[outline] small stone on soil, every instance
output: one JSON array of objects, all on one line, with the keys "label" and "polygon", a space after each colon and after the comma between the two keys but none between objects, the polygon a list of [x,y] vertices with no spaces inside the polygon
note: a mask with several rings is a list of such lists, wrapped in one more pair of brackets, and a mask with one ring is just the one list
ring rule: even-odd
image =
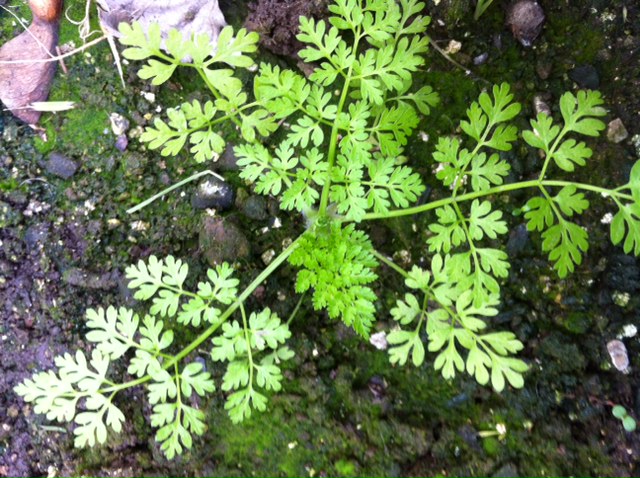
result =
[{"label": "small stone on soil", "polygon": [[607,132],[607,136],[608,140],[614,143],[619,143],[625,140],[629,135],[627,130],[622,122],[620,118],[616,118],[608,124]]},{"label": "small stone on soil", "polygon": [[540,94],[536,94],[533,99],[533,106],[536,117],[540,113],[545,113],[547,116],[551,116],[551,109],[547,102],[550,95],[545,93]]},{"label": "small stone on soil", "polygon": [[263,197],[254,195],[247,198],[242,208],[242,212],[250,219],[257,220],[265,220],[268,216],[266,199]]},{"label": "small stone on soil", "polygon": [[234,152],[232,144],[227,144],[226,148],[215,164],[216,168],[222,171],[237,171],[239,168],[237,164],[237,158]]},{"label": "small stone on soil", "polygon": [[541,6],[535,0],[518,0],[509,6],[507,12],[507,24],[510,28],[514,36],[523,46],[528,47],[532,44],[541,32],[545,19],[545,15]]},{"label": "small stone on soil", "polygon": [[113,273],[106,273],[98,274],[90,272],[77,268],[69,268],[63,274],[62,279],[66,284],[86,289],[101,290],[112,290],[116,288],[118,284],[116,275]]},{"label": "small stone on soil", "polygon": [[616,369],[624,373],[628,372],[629,366],[629,360],[627,350],[625,345],[622,341],[618,340],[613,340],[607,343],[607,349],[611,358],[613,364]]},{"label": "small stone on soil", "polygon": [[49,157],[49,160],[45,163],[45,168],[48,173],[63,179],[68,179],[75,174],[79,166],[72,160],[62,154],[53,152]]},{"label": "small stone on soil", "polygon": [[227,183],[215,177],[211,177],[204,180],[198,185],[197,189],[192,198],[192,206],[197,209],[203,209],[214,208],[219,211],[224,211],[230,209],[234,203],[234,192],[232,187]]},{"label": "small stone on soil", "polygon": [[24,240],[27,245],[30,249],[34,249],[38,246],[42,244],[47,240],[49,233],[49,227],[45,224],[35,224],[30,226],[25,233]]},{"label": "small stone on soil", "polygon": [[590,65],[583,65],[572,69],[569,73],[569,77],[576,83],[581,87],[590,89],[594,90],[599,88],[600,84],[599,74],[594,66]]},{"label": "small stone on soil", "polygon": [[486,52],[485,52],[473,58],[473,64],[477,66],[484,64],[488,60],[489,56],[490,55]]},{"label": "small stone on soil", "polygon": [[225,261],[232,262],[248,256],[250,251],[250,244],[240,228],[228,220],[218,217],[205,216],[200,227],[199,243],[200,249],[210,265],[220,264]]},{"label": "small stone on soil", "polygon": [[117,138],[114,144],[116,148],[117,149],[122,152],[123,152],[127,149],[128,145],[128,139],[126,135],[122,134],[117,137]]}]

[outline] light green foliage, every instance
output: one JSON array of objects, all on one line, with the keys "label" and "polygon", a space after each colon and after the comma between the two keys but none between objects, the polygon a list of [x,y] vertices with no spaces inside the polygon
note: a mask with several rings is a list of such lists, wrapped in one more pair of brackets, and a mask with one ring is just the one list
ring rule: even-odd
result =
[{"label": "light green foliage", "polygon": [[[561,278],[576,268],[588,246],[586,229],[578,222],[593,192],[613,202],[618,210],[611,220],[611,241],[640,256],[640,162],[633,166],[628,184],[614,189],[547,177],[549,170],[564,175],[587,163],[593,152],[578,135],[597,136],[604,127],[602,101],[597,91],[567,93],[560,98],[561,124],[542,114],[531,121],[532,130],[521,133],[525,143],[545,154],[544,164],[538,178],[513,183],[505,154],[521,136],[511,121],[521,110],[507,84],[496,85],[469,106],[458,136],[438,138],[433,157],[435,176],[449,192],[426,204],[413,206],[426,187],[403,155],[409,137],[439,99],[429,86],[413,87],[412,74],[422,67],[427,46],[425,4],[416,0],[334,0],[328,21],[301,18],[298,39],[306,45],[299,53],[314,71],[308,76],[267,64],[259,65],[251,91],[245,92],[235,70],[255,66],[248,54],[256,51],[257,34],[223,28],[215,50],[206,36],[187,39],[174,30],[163,43],[157,25],[144,32],[139,24],[121,25],[126,58],[145,62],[138,74],[156,85],[166,82],[179,66],[196,70],[212,96],[209,100],[185,102],[146,129],[141,139],[163,155],[174,155],[187,146],[197,162],[209,161],[226,146],[215,126],[224,121],[234,122],[246,143],[235,146],[241,178],[252,184],[258,194],[276,196],[283,210],[303,212],[308,227],[241,291],[230,264],[217,265],[193,291],[187,288],[188,265],[172,257],[143,260],[125,270],[136,299],[150,302],[143,317],[128,309],[111,307],[87,311],[87,339],[95,345],[89,359],[80,351],[55,358],[59,373],[41,371],[15,388],[16,392],[49,418],[74,423],[77,446],[106,442],[108,430],[120,431],[124,418],[114,399],[118,391],[145,383],[158,443],[169,459],[185,451],[205,429],[204,413],[191,405],[195,395],[205,397],[217,388],[203,362],[182,362],[211,338],[210,359],[225,370],[219,389],[232,422],[239,422],[266,408],[268,394],[283,388],[281,363],[294,355],[285,343],[290,336],[289,326],[268,308],[247,314],[244,301],[287,260],[297,269],[295,292],[310,292],[314,308],[342,321],[363,337],[368,337],[376,319],[376,269],[381,261],[404,276],[407,288],[390,311],[394,326],[387,336],[391,364],[420,366],[427,361],[427,351],[434,353],[434,366],[448,380],[463,371],[500,392],[507,386],[522,387],[527,364],[514,356],[524,347],[513,332],[489,330],[499,310],[500,284],[509,274],[509,259],[500,244],[510,225],[494,195],[532,187],[536,192],[521,210],[529,230],[541,233],[541,244]],[[422,244],[429,266],[405,271],[375,250],[359,223],[434,211]],[[111,361],[127,359],[130,380],[120,383],[110,376]],[[180,326],[204,327],[193,341],[180,349],[176,331]],[[491,2],[478,2],[477,14]]]},{"label": "light green foliage", "polygon": [[363,337],[368,337],[371,326],[374,320],[376,295],[368,285],[378,277],[372,270],[378,264],[372,252],[372,245],[364,233],[355,229],[353,225],[343,227],[338,223],[324,224],[306,232],[299,245],[290,257],[290,263],[300,268],[296,282],[296,291],[301,293],[313,288],[313,305],[316,310],[326,308],[331,318],[339,318]]},{"label": "light green foliage", "polygon": [[[457,372],[468,371],[481,385],[490,382],[497,391],[503,391],[506,379],[513,387],[520,388],[524,383],[522,375],[528,368],[523,361],[509,356],[524,348],[512,332],[485,332],[486,324],[485,319],[495,316],[498,312],[493,303],[487,302],[479,306],[474,306],[471,289],[451,288],[443,280],[443,259],[437,254],[432,261],[433,274],[415,266],[407,275],[405,283],[419,295],[408,293],[403,300],[398,300],[391,312],[393,319],[401,326],[412,326],[413,329],[397,328],[388,333],[387,340],[392,346],[389,351],[391,363],[405,364],[410,357],[414,366],[420,366],[426,357],[421,333],[427,333],[429,352],[438,352],[434,364],[435,368],[441,371],[444,378],[453,378]],[[460,353],[459,348],[468,349],[466,361]]]},{"label": "light green foliage", "polygon": [[625,430],[630,433],[635,431],[637,426],[635,419],[631,416],[627,412],[626,408],[621,405],[614,405],[612,409],[612,415],[616,418],[620,420]]},{"label": "light green foliage", "polygon": [[491,4],[494,0],[477,0],[476,9],[475,7],[474,16],[474,20],[478,20],[479,18]]},{"label": "light green foliage", "polygon": [[614,244],[619,244],[624,241],[623,246],[624,252],[628,254],[633,251],[636,256],[640,255],[640,162],[636,162],[631,171],[629,182],[616,191],[628,191],[631,196],[626,202],[614,196],[612,196],[619,210],[615,215],[611,223],[611,239]]},{"label": "light green foliage", "polygon": [[224,150],[225,142],[215,129],[217,124],[232,118],[240,125],[243,136],[249,141],[254,141],[257,132],[264,136],[274,131],[277,125],[264,109],[256,108],[248,114],[248,95],[242,92],[242,81],[235,76],[233,68],[251,68],[255,63],[247,54],[257,51],[258,34],[241,29],[234,35],[232,27],[228,26],[221,31],[214,49],[207,34],[188,39],[175,29],[170,32],[162,49],[159,25],[151,25],[146,33],[140,24],[135,22],[131,25],[120,24],[121,37],[120,42],[129,47],[122,53],[126,59],[147,61],[138,73],[141,78],[151,80],[152,84],[159,85],[167,81],[179,66],[191,67],[198,72],[212,92],[214,99],[203,104],[195,100],[167,110],[167,121],[156,118],[152,127],[147,127],[141,138],[152,149],[160,149],[162,156],[176,155],[188,141],[190,150],[197,162],[203,162],[213,158]]},{"label": "light green foliage", "polygon": [[[428,85],[411,93],[411,73],[422,64],[429,40],[421,34],[428,23],[428,17],[412,15],[422,12],[422,4],[414,1],[379,0],[366,2],[351,0],[337,2],[329,8],[334,15],[327,22],[301,18],[299,40],[309,45],[299,53],[305,61],[321,63],[308,78],[263,63],[254,82],[254,93],[257,101],[276,119],[288,117],[291,125],[284,138],[273,153],[259,143],[236,146],[242,178],[256,183],[256,192],[282,196],[282,208],[305,212],[317,206],[321,199],[319,189],[326,188],[328,199],[335,204],[337,213],[357,221],[368,211],[384,212],[393,207],[408,207],[424,190],[420,177],[408,167],[399,165],[397,159],[419,120],[416,109],[425,114],[437,103],[437,96]],[[331,94],[335,85],[342,88],[342,94],[338,99]]]},{"label": "light green foliage", "polygon": [[[149,314],[141,318],[131,310],[125,308],[89,309],[86,315],[87,339],[96,345],[89,361],[81,351],[56,357],[57,374],[52,371],[38,373],[15,388],[16,393],[35,405],[34,410],[60,422],[75,422],[76,447],[90,446],[107,442],[108,428],[117,433],[121,431],[125,417],[113,402],[117,392],[134,384],[147,383],[148,400],[152,406],[151,425],[158,428],[156,439],[169,460],[192,446],[192,435],[200,435],[205,432],[204,413],[190,405],[193,394],[204,397],[217,390],[211,375],[200,362],[193,362],[180,366],[180,356],[171,354],[170,349],[174,342],[174,334],[159,317],[194,326],[207,323],[212,334],[223,322],[224,318],[214,304],[231,305],[236,301],[238,280],[232,277],[233,269],[225,263],[207,271],[207,281],[198,283],[196,293],[185,290],[183,286],[188,274],[188,266],[171,256],[161,260],[152,255],[146,263],[142,261],[128,268],[126,274],[136,299],[150,301]],[[214,360],[230,362],[221,387],[223,391],[239,390],[227,398],[227,408],[233,421],[237,421],[251,414],[250,406],[264,411],[267,397],[254,391],[253,384],[272,392],[279,390],[282,377],[279,363],[294,355],[283,343],[290,337],[289,328],[267,309],[258,314],[251,314],[248,325],[224,322],[222,335],[215,338],[211,353]],[[117,385],[108,375],[111,361],[129,356],[128,373],[137,379]],[[250,350],[255,354],[267,350],[259,362],[254,362]],[[245,372],[253,378],[250,382],[240,375]],[[245,402],[238,398],[243,394],[252,397]]]},{"label": "light green foliage", "polygon": [[[487,239],[494,239],[508,231],[501,210],[495,210],[488,200],[473,199],[466,213],[461,205],[455,203],[435,209],[437,221],[429,226],[430,236],[427,243],[431,252],[445,254],[444,265],[450,286],[470,290],[470,297],[476,305],[498,301],[499,285],[495,277],[502,278],[507,276],[509,267],[506,254],[499,249],[481,246],[480,242]],[[513,98],[508,85],[493,86],[492,95],[481,93],[478,102],[473,102],[467,111],[468,120],[461,121],[461,129],[470,137],[473,149],[462,148],[463,143],[458,138],[440,138],[433,156],[439,165],[436,177],[451,189],[454,197],[464,193],[488,191],[492,186],[500,186],[510,169],[509,164],[492,150],[508,151],[517,137],[517,131],[515,127],[506,123],[520,112],[520,105],[512,102]]]},{"label": "light green foliage", "polygon": [[[576,166],[584,166],[593,151],[583,142],[578,142],[573,138],[566,137],[570,132],[590,136],[596,136],[605,128],[605,124],[596,118],[605,115],[605,110],[601,107],[602,101],[599,92],[589,91],[580,91],[576,96],[569,92],[564,94],[560,100],[560,109],[564,123],[562,127],[554,123],[553,119],[541,112],[536,119],[531,121],[532,130],[523,132],[523,138],[531,146],[542,150],[545,155],[545,162],[539,179],[544,179],[548,166],[553,163],[563,171],[572,172]],[[541,196],[530,199],[524,209],[528,229],[542,231],[542,250],[549,253],[549,257],[560,277],[564,277],[582,262],[582,254],[588,250],[588,234],[581,226],[567,219],[585,211],[589,205],[582,192],[577,192],[575,185],[567,185],[552,197],[547,188],[540,184]]]},{"label": "light green foliage", "polygon": [[[151,298],[153,304],[150,309],[150,313],[161,316],[175,316],[179,323],[199,326],[202,322],[215,323],[219,320],[220,310],[212,305],[216,302],[223,305],[230,305],[237,295],[237,286],[240,282],[231,276],[233,270],[226,262],[207,272],[208,281],[198,283],[196,294],[184,290],[183,285],[188,273],[188,266],[170,256],[162,260],[158,260],[155,256],[151,256],[148,262],[139,261],[138,265],[133,265],[126,269],[126,277],[130,280],[129,287],[136,290],[134,297],[140,300],[147,300]],[[188,301],[179,302],[184,298],[188,298]]]},{"label": "light green foliage", "polygon": [[[233,422],[237,423],[251,416],[253,408],[262,412],[266,409],[267,397],[258,391],[255,387],[278,392],[281,388],[282,375],[279,364],[283,361],[293,357],[293,352],[283,344],[291,335],[288,326],[282,323],[275,313],[266,308],[258,314],[252,313],[248,320],[248,326],[243,327],[239,322],[224,323],[222,335],[214,338],[210,357],[215,361],[224,361],[229,362],[223,380],[222,389],[226,392],[234,391],[228,396],[225,406]],[[246,325],[246,318],[243,311],[243,318]],[[257,355],[262,355],[259,361]]]}]

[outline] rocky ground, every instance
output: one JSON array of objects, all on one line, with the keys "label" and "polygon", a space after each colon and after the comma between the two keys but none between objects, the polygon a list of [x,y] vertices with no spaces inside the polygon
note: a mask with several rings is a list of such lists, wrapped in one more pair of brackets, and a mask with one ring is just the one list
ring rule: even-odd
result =
[{"label": "rocky ground", "polygon": [[[123,278],[124,267],[140,258],[171,253],[189,262],[196,276],[219,257],[233,258],[246,278],[256,277],[273,251],[302,230],[302,220],[283,215],[275,202],[254,194],[236,177],[233,155],[228,151],[215,166],[229,181],[227,190],[201,183],[189,186],[131,217],[126,208],[198,170],[184,153],[172,161],[144,149],[136,139],[155,114],[185,97],[198,98],[205,94],[188,76],[179,74],[166,88],[156,89],[136,78],[134,65],[128,67],[124,91],[112,67],[110,50],[104,44],[68,60],[68,74],[59,73],[52,90],[53,99],[78,101],[83,107],[43,117],[44,139],[2,111],[0,119],[0,476],[172,476],[229,476],[268,475],[305,476],[542,475],[639,476],[640,434],[625,432],[610,410],[618,403],[640,419],[640,342],[630,326],[640,326],[640,263],[609,244],[607,227],[600,220],[608,211],[606,203],[596,203],[584,221],[591,235],[591,248],[578,272],[559,281],[540,252],[540,238],[527,233],[520,216],[514,215],[506,248],[513,263],[496,328],[514,330],[527,347],[520,355],[532,365],[524,389],[497,394],[464,376],[447,383],[427,364],[419,369],[391,367],[386,355],[304,304],[293,327],[295,358],[287,370],[284,391],[272,399],[270,410],[241,426],[232,425],[223,410],[221,396],[204,403],[209,431],[195,442],[192,452],[171,463],[161,456],[148,423],[149,408],[139,390],[120,398],[128,421],[124,431],[103,447],[76,451],[71,431],[36,414],[11,389],[35,370],[52,367],[54,355],[88,346],[83,337],[84,309],[109,304],[134,304]],[[476,23],[468,2],[457,0],[427,1],[427,9],[433,16],[432,39],[459,67],[433,50],[423,79],[440,92],[443,102],[420,126],[429,138],[450,133],[480,90],[492,83],[509,82],[524,106],[522,128],[541,100],[553,110],[562,91],[598,87],[604,94],[611,132],[589,144],[596,150],[590,167],[575,174],[608,185],[625,183],[632,163],[640,158],[640,6],[634,1],[540,2],[547,18],[540,35],[528,49],[515,39],[505,24],[507,2],[496,1]],[[324,3],[277,0],[233,3],[220,2],[231,23],[246,23],[265,35],[263,57],[296,66],[296,42],[282,19],[294,19],[302,8],[321,16]],[[416,263],[424,252],[413,246],[423,241],[428,217],[373,225],[370,232],[378,249]],[[294,271],[284,267],[250,300],[274,306],[286,317],[298,302],[291,285]],[[397,278],[383,269],[378,287],[382,329],[387,328],[388,311],[397,295]],[[525,177],[540,168],[540,158],[522,149],[512,152],[513,175]],[[612,366],[606,343],[618,337],[626,344],[631,369],[626,375]],[[411,158],[428,158],[435,142],[417,140],[407,149]],[[0,10],[0,39],[9,38],[21,30]],[[108,117],[115,112],[126,121],[125,131],[115,135]],[[76,26],[64,24],[61,42],[78,41]],[[506,207],[514,211],[524,198],[514,195]],[[215,218],[207,212],[212,205],[221,212]],[[71,14],[82,15],[77,5]]]}]

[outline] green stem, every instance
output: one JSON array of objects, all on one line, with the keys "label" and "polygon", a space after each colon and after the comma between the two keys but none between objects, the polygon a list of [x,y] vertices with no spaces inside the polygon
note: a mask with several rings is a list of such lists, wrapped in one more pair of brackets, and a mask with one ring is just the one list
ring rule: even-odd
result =
[{"label": "green stem", "polygon": [[254,364],[253,359],[251,346],[251,342],[249,334],[249,328],[245,310],[243,305],[241,303],[240,308],[243,323],[244,333],[247,351],[247,357],[249,364],[249,388],[252,389],[253,381]]},{"label": "green stem", "polygon": [[405,278],[408,278],[408,274],[406,271],[396,264],[393,261],[374,249],[373,254],[378,260],[394,270]]},{"label": "green stem", "polygon": [[[579,189],[585,190],[597,193],[607,197],[634,200],[630,194],[625,194],[612,190],[588,184],[561,180],[542,180],[536,179],[497,186],[483,191],[474,191],[455,197],[448,197],[422,205],[404,209],[400,209],[381,213],[370,213],[366,214],[362,217],[361,221],[391,218],[417,214],[429,211],[456,202],[462,202],[494,194],[498,194],[522,189],[533,188],[538,188],[546,186],[557,187],[573,186]],[[343,218],[343,222],[349,222],[350,220]]]},{"label": "green stem", "polygon": [[290,315],[286,323],[288,327],[297,314],[306,295],[306,293],[303,293],[297,303],[294,309]]},{"label": "green stem", "polygon": [[[337,119],[343,111],[348,94],[353,72],[353,63],[347,73],[338,105],[336,115],[336,120],[333,124],[329,141],[328,162],[327,179],[322,190],[319,211],[319,216],[324,216],[328,207],[329,195],[331,184],[331,175],[334,165],[337,153],[339,127]],[[358,49],[358,45],[361,38],[360,26],[355,33],[354,43],[352,51],[356,53]]]},{"label": "green stem", "polygon": [[560,133],[559,133],[550,149],[547,151],[545,151],[545,160],[538,179],[543,180],[550,162],[560,142],[563,138],[568,132],[568,128],[565,126]]}]

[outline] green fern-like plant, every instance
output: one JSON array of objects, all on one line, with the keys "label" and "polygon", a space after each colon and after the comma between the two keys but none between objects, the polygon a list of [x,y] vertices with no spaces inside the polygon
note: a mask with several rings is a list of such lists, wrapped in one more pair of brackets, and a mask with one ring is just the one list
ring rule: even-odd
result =
[{"label": "green fern-like plant", "polygon": [[[245,143],[235,146],[241,176],[260,194],[277,197],[283,210],[303,213],[308,227],[243,289],[228,263],[209,270],[194,292],[184,288],[189,267],[175,257],[152,258],[126,269],[135,297],[149,305],[143,317],[126,308],[87,311],[88,340],[96,345],[89,359],[80,351],[55,358],[58,371],[39,372],[14,389],[50,419],[75,423],[76,446],[105,443],[109,430],[120,432],[124,417],[117,405],[116,393],[133,386],[144,386],[153,411],[150,420],[161,448],[169,459],[192,447],[192,436],[205,432],[203,412],[192,406],[191,396],[224,393],[229,417],[237,423],[266,408],[269,394],[282,389],[281,364],[294,355],[286,344],[291,330],[272,310],[247,311],[244,302],[259,285],[287,261],[298,270],[294,286],[298,293],[310,292],[312,306],[368,337],[377,316],[374,284],[381,263],[400,274],[407,288],[388,314],[394,326],[387,332],[391,364],[422,366],[432,351],[434,367],[448,380],[463,371],[500,392],[508,385],[522,388],[527,364],[514,355],[524,347],[512,331],[492,331],[489,325],[500,305],[500,283],[509,273],[508,256],[498,244],[508,227],[503,212],[491,198],[525,188],[535,192],[521,208],[528,230],[541,234],[542,247],[561,278],[572,272],[588,249],[588,234],[576,220],[589,206],[588,194],[597,194],[612,202],[618,209],[611,222],[611,240],[628,252],[640,254],[640,162],[633,166],[628,184],[612,189],[574,181],[564,175],[585,164],[593,153],[580,138],[597,136],[604,127],[602,101],[598,92],[565,93],[560,100],[560,121],[541,113],[523,133],[510,123],[521,112],[507,84],[497,85],[473,102],[460,126],[461,135],[439,138],[433,157],[437,177],[450,194],[425,204],[415,205],[425,188],[420,175],[401,157],[410,135],[439,99],[430,86],[413,87],[413,74],[422,67],[428,46],[423,3],[416,0],[334,0],[329,21],[301,18],[299,40],[306,44],[299,57],[316,67],[309,77],[268,64],[259,64],[251,91],[244,91],[235,70],[255,67],[249,54],[256,50],[257,34],[223,28],[214,52],[206,35],[184,41],[177,31],[170,34],[163,51],[158,27],[143,31],[139,24],[121,25],[126,59],[145,61],[138,75],[158,85],[167,81],[178,67],[195,69],[212,95],[208,102],[183,102],[145,130],[141,140],[164,156],[174,155],[187,146],[197,163],[214,159],[226,145],[216,126],[225,121],[235,122]],[[425,213],[433,214],[423,246],[430,258],[428,267],[406,271],[379,252],[359,226],[364,222]],[[545,154],[538,178],[508,183],[509,165],[502,154],[520,140]],[[224,366],[222,382],[217,384],[201,362],[189,362],[190,353],[207,344],[213,367]],[[176,348],[170,326],[199,329],[198,337],[184,348]],[[128,378],[120,382],[109,367],[114,360],[128,360]],[[208,172],[203,172],[170,187],[170,191]]]}]

